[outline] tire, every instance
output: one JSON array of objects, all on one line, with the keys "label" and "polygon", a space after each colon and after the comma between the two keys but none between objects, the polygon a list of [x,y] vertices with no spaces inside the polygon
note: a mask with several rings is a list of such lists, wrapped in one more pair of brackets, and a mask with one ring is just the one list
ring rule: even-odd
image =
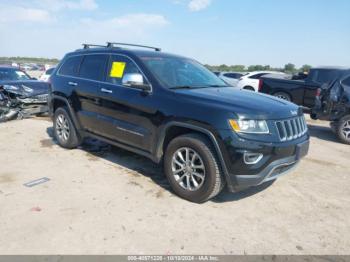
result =
[{"label": "tire", "polygon": [[252,87],[250,86],[247,86],[243,87],[244,90],[253,91],[255,92],[255,89]]},{"label": "tire", "polygon": [[[174,138],[167,147],[164,159],[164,169],[168,180],[172,188],[177,195],[192,202],[198,203],[202,203],[214,197],[219,194],[225,185],[225,181],[222,174],[216,155],[216,153],[210,141],[200,134],[191,133]],[[188,161],[181,161],[186,160],[187,151],[188,153]],[[182,160],[179,153],[182,155]],[[199,168],[194,168],[195,165]]]},{"label": "tire", "polygon": [[346,144],[350,144],[350,115],[345,115],[347,116],[342,117],[337,124],[336,129],[336,133],[341,142]]},{"label": "tire", "polygon": [[54,135],[59,145],[63,147],[64,148],[70,149],[74,149],[75,148],[81,144],[81,139],[79,135],[78,135],[75,127],[72,121],[69,113],[67,107],[60,107],[55,111],[54,118]]},{"label": "tire", "polygon": [[274,96],[284,100],[291,102],[292,100],[290,95],[284,92],[277,92],[272,95]]}]

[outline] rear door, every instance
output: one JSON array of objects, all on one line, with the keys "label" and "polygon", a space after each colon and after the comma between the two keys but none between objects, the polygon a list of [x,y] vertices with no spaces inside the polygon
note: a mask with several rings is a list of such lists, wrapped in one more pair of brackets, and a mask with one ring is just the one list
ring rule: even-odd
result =
[{"label": "rear door", "polygon": [[75,92],[72,96],[76,98],[78,107],[77,110],[77,114],[80,121],[84,128],[89,131],[95,133],[103,133],[103,129],[100,124],[101,121],[100,116],[101,104],[98,96],[100,88],[101,82],[104,80],[106,67],[109,59],[109,55],[105,54],[89,54],[84,56],[79,70],[78,77],[72,80],[70,84],[74,86]]}]

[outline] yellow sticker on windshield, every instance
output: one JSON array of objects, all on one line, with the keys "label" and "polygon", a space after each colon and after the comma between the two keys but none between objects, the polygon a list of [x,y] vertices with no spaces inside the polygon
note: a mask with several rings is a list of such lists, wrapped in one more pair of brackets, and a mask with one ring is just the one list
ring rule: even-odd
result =
[{"label": "yellow sticker on windshield", "polygon": [[122,78],[124,73],[124,71],[126,64],[125,62],[113,62],[112,65],[110,73],[110,77],[115,78]]}]

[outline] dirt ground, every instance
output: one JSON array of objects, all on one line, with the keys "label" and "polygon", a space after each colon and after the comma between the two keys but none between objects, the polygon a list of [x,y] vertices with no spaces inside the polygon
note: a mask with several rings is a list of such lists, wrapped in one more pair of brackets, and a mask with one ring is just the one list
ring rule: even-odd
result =
[{"label": "dirt ground", "polygon": [[[339,143],[325,123],[308,120],[311,134],[311,146],[309,154],[293,172],[279,179],[271,185],[265,185],[240,193],[224,192],[216,199],[200,205],[185,201],[171,194],[161,168],[144,158],[117,148],[97,144],[88,144],[77,150],[64,150],[54,143],[51,137],[53,124],[44,117],[10,122],[0,124],[0,254],[190,254],[350,254],[350,146]],[[23,186],[27,182],[44,177],[50,178],[47,182],[31,187]]]}]

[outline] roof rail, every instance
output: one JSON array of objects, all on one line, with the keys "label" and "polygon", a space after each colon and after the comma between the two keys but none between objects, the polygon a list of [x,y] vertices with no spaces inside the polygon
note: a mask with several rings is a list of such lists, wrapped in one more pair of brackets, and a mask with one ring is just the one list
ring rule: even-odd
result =
[{"label": "roof rail", "polygon": [[88,49],[92,47],[101,47],[105,48],[107,46],[92,44],[81,44],[83,45],[83,49]]},{"label": "roof rail", "polygon": [[161,50],[161,48],[148,46],[133,44],[123,43],[107,42],[107,48],[111,48],[117,46],[126,46],[139,47],[153,49],[156,51],[160,52]]}]

